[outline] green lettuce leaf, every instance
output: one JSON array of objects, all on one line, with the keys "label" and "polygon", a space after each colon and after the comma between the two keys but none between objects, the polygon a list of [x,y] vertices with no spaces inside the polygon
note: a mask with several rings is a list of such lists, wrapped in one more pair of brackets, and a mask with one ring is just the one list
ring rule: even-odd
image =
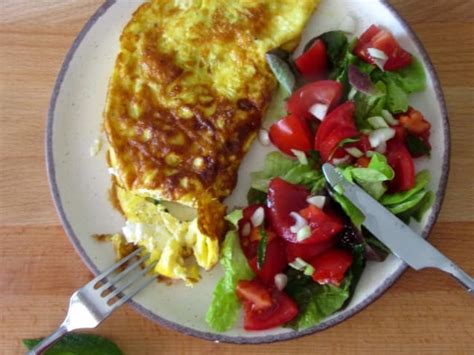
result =
[{"label": "green lettuce leaf", "polygon": [[394,214],[399,214],[407,211],[417,206],[422,200],[427,193],[428,192],[424,190],[416,193],[406,200],[398,204],[387,206],[388,209]]},{"label": "green lettuce leaf", "polygon": [[428,191],[427,193],[417,206],[415,207],[411,216],[417,221],[420,223],[424,215],[429,209],[431,207],[435,200],[435,195],[432,191]]},{"label": "green lettuce leaf", "polygon": [[347,199],[344,195],[334,192],[331,197],[338,203],[354,225],[359,229],[361,229],[361,226],[365,219],[364,215],[357,207],[353,205],[351,201]]},{"label": "green lettuce leaf", "polygon": [[271,152],[266,157],[263,171],[255,172],[251,173],[251,188],[267,193],[268,185],[271,179],[275,177],[279,177],[291,183],[303,185],[313,192],[317,191],[323,188],[325,184],[325,180],[322,173],[314,168],[315,162],[312,157],[308,157],[308,164],[302,164],[296,160],[289,158],[278,152]]},{"label": "green lettuce leaf", "polygon": [[249,265],[241,249],[237,232],[233,230],[227,233],[222,246],[220,262],[224,270],[224,276],[219,280],[213,293],[211,304],[206,315],[206,321],[213,330],[220,332],[226,331],[232,327],[238,318],[240,303],[235,292],[237,284],[239,280],[249,280],[253,278],[254,274]]},{"label": "green lettuce leaf", "polygon": [[411,189],[407,191],[389,194],[384,195],[380,201],[382,204],[387,206],[392,205],[399,204],[411,198],[415,194],[419,192],[425,188],[429,183],[431,179],[430,171],[426,170],[421,170],[416,176],[415,186]]},{"label": "green lettuce leaf", "polygon": [[243,216],[243,212],[242,209],[235,209],[230,213],[225,216],[225,220],[226,220],[231,223],[236,228],[239,221]]},{"label": "green lettuce leaf", "polygon": [[288,281],[285,291],[298,305],[299,312],[297,317],[286,325],[287,326],[296,330],[303,329],[316,325],[330,315],[341,309],[347,304],[355,289],[358,281],[365,265],[363,254],[364,246],[356,246],[353,251],[353,263],[340,287],[336,287],[331,285],[321,285],[313,281],[311,277],[305,275],[301,272],[290,268],[287,273]]},{"label": "green lettuce leaf", "polygon": [[420,60],[413,56],[412,61],[410,65],[397,71],[385,72],[384,76],[388,78],[395,83],[408,94],[415,92],[423,91],[426,86],[426,76],[425,71],[423,65]]},{"label": "green lettuce leaf", "polygon": [[400,113],[408,111],[408,96],[406,92],[398,84],[395,80],[393,80],[391,76],[384,76],[384,80],[386,84],[387,90],[387,95],[386,106],[389,111],[393,113]]},{"label": "green lettuce leaf", "polygon": [[[44,352],[44,355],[122,355],[123,353],[115,343],[103,337],[97,335],[77,333],[68,333],[50,348]],[[22,341],[26,348],[30,350],[40,342],[41,342],[43,338],[36,339],[23,339]]]},{"label": "green lettuce leaf", "polygon": [[371,158],[371,160],[367,168],[356,168],[351,166],[347,167],[343,170],[343,175],[347,180],[351,182],[355,181],[359,185],[367,192],[376,199],[379,199],[385,192],[387,188],[384,184],[385,181],[393,180],[395,173],[388,163],[386,157],[382,154],[375,152]]},{"label": "green lettuce leaf", "polygon": [[425,155],[429,156],[431,151],[431,147],[421,139],[416,136],[412,134],[408,133],[406,136],[406,139],[407,147],[411,155],[416,156],[420,156]]},{"label": "green lettuce leaf", "polygon": [[387,89],[386,84],[382,81],[377,81],[374,86],[374,92],[371,96],[358,91],[354,98],[355,108],[355,121],[357,126],[359,130],[370,130],[372,129],[371,125],[367,122],[367,118],[375,116],[380,116],[382,111],[386,107],[387,93]]}]

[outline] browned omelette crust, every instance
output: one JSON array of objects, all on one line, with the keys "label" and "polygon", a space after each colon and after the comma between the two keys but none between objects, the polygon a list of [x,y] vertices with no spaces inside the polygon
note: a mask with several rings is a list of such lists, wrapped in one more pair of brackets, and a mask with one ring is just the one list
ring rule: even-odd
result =
[{"label": "browned omelette crust", "polygon": [[[119,168],[121,185],[130,190],[158,192],[160,198],[185,203],[198,208],[200,227],[213,235],[223,231],[224,226],[207,227],[203,225],[224,216],[225,209],[214,202],[228,196],[235,187],[239,165],[261,125],[262,118],[271,98],[276,82],[265,62],[265,51],[277,46],[294,47],[305,21],[316,6],[317,0],[303,0],[296,11],[297,15],[295,28],[276,33],[279,28],[276,15],[285,18],[280,12],[295,8],[291,1],[244,1],[203,0],[200,8],[183,9],[176,6],[177,1],[154,0],[139,7],[119,38],[121,50],[116,60],[114,73],[111,78],[104,117],[104,125],[112,152],[112,165]],[[212,206],[214,216],[202,210],[206,206]]]}]

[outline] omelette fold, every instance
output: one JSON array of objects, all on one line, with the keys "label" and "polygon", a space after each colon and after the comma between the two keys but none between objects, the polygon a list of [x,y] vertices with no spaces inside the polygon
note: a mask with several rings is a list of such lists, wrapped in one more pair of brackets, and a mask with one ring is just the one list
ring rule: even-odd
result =
[{"label": "omelette fold", "polygon": [[[155,0],[143,3],[135,12],[120,36],[120,48],[110,80],[104,115],[104,128],[109,142],[108,161],[113,178],[112,197],[127,220],[122,235],[114,237],[116,244],[127,243],[144,246],[158,263],[154,271],[169,278],[185,280],[188,285],[199,280],[199,267],[209,270],[217,263],[219,252],[219,240],[225,232],[226,226],[224,219],[226,208],[221,202],[235,187],[239,165],[257,133],[276,86],[276,81],[265,60],[265,52],[278,47],[292,51],[298,44],[303,27],[315,9],[319,0],[162,0]],[[193,209],[186,219],[172,211],[168,204],[170,200]]]}]

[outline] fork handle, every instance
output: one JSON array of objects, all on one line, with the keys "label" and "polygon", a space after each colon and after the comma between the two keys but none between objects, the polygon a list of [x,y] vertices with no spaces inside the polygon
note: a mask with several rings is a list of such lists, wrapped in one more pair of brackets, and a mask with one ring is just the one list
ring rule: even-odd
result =
[{"label": "fork handle", "polygon": [[27,353],[27,355],[39,355],[41,354],[56,342],[68,332],[67,328],[64,324],[60,324],[62,325],[52,333],[52,334],[45,338]]}]

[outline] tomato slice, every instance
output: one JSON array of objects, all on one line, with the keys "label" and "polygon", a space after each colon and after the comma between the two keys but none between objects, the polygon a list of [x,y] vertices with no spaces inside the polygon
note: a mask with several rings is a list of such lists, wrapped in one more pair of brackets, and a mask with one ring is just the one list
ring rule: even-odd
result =
[{"label": "tomato slice", "polygon": [[392,192],[405,191],[409,190],[415,186],[415,168],[413,159],[405,145],[396,140],[393,139],[387,142],[387,159],[390,166],[394,169],[395,175],[394,179],[390,182],[389,187]]},{"label": "tomato slice", "polygon": [[265,206],[257,204],[253,204],[243,209],[243,215],[238,224],[238,228],[240,243],[243,253],[249,261],[257,255],[257,250],[259,239],[259,228],[254,228],[251,223],[251,218],[256,210],[257,208],[261,207],[265,209],[266,215],[267,213]]},{"label": "tomato slice", "polygon": [[409,132],[419,137],[421,137],[430,131],[431,125],[424,117],[421,112],[416,110],[409,106],[408,112],[400,114],[396,116],[402,126],[406,128],[408,132]]},{"label": "tomato slice", "polygon": [[243,306],[244,314],[244,329],[249,330],[263,330],[273,328],[279,326],[292,320],[298,314],[298,310],[297,306],[293,300],[283,292],[275,288],[271,289],[272,303],[272,307],[262,310],[256,310],[251,302],[244,302]]},{"label": "tomato slice", "polygon": [[306,200],[309,195],[308,190],[302,186],[289,183],[280,178],[275,178],[270,181],[269,187],[268,198],[269,217],[270,225],[275,232],[281,237],[291,242],[297,242],[296,235],[295,233],[291,232],[290,227],[294,224],[294,220],[290,215],[291,212],[298,212],[306,207],[308,204]]},{"label": "tomato slice", "polygon": [[270,139],[275,146],[288,155],[293,155],[292,149],[298,150],[306,152],[312,149],[312,135],[309,127],[307,123],[294,115],[290,115],[274,123],[271,127],[269,133]]},{"label": "tomato slice", "polygon": [[319,151],[323,162],[329,161],[332,156],[336,153],[336,157],[340,157],[346,155],[346,153],[343,148],[338,148],[338,144],[344,139],[349,138],[356,136],[358,132],[356,128],[348,127],[344,127],[342,128],[336,129],[329,134],[319,146]]},{"label": "tomato slice", "polygon": [[326,49],[324,42],[319,39],[314,42],[312,46],[295,60],[296,66],[302,75],[307,78],[311,80],[317,80],[323,78],[327,70],[327,66]]},{"label": "tomato slice", "polygon": [[298,257],[306,261],[311,259],[317,255],[321,254],[335,245],[337,238],[333,238],[326,241],[310,244],[296,243],[292,243],[286,242],[286,258],[288,263],[292,262]]},{"label": "tomato slice", "polygon": [[346,272],[352,264],[352,254],[348,250],[333,248],[313,258],[309,263],[314,267],[313,280],[321,284],[331,284],[335,286],[339,286],[343,280]]},{"label": "tomato slice", "polygon": [[337,81],[326,80],[309,83],[303,86],[292,94],[287,103],[287,111],[292,114],[297,116],[297,117],[311,120],[315,118],[310,112],[310,108],[317,103],[329,106],[328,107],[328,113],[340,102],[343,91],[343,85]]},{"label": "tomato slice", "polygon": [[248,280],[240,280],[237,285],[236,290],[237,296],[243,301],[251,302],[255,310],[259,310],[266,309],[272,306],[272,298],[270,293],[268,289],[257,280],[246,281]]},{"label": "tomato slice", "polygon": [[303,244],[307,244],[325,242],[331,239],[337,234],[343,230],[343,222],[335,215],[330,215],[326,213],[321,209],[313,205],[310,205],[304,209],[300,211],[300,215],[307,220],[308,224],[311,229],[311,233],[310,237],[299,243]]},{"label": "tomato slice", "polygon": [[316,134],[314,147],[315,146],[316,151],[320,149],[321,144],[330,133],[337,129],[342,128],[351,128],[356,129],[353,117],[355,110],[355,106],[352,101],[348,101],[336,108],[324,119],[318,128]]},{"label": "tomato slice", "polygon": [[384,65],[384,70],[391,71],[400,69],[407,66],[411,63],[412,58],[411,54],[404,50],[398,43],[393,35],[389,31],[383,30],[372,24],[361,36],[354,49],[354,53],[363,60],[374,65],[374,60],[371,56],[368,51],[369,48],[375,48],[385,53],[388,58]]},{"label": "tomato slice", "polygon": [[370,162],[370,158],[367,157],[367,156],[363,156],[357,159],[355,164],[357,167],[366,168],[367,168]]},{"label": "tomato slice", "polygon": [[267,285],[273,285],[275,275],[281,272],[286,268],[287,264],[285,252],[285,247],[284,242],[281,238],[277,238],[267,243],[264,262],[260,270],[257,266],[257,256],[248,261],[250,266],[262,282]]}]

